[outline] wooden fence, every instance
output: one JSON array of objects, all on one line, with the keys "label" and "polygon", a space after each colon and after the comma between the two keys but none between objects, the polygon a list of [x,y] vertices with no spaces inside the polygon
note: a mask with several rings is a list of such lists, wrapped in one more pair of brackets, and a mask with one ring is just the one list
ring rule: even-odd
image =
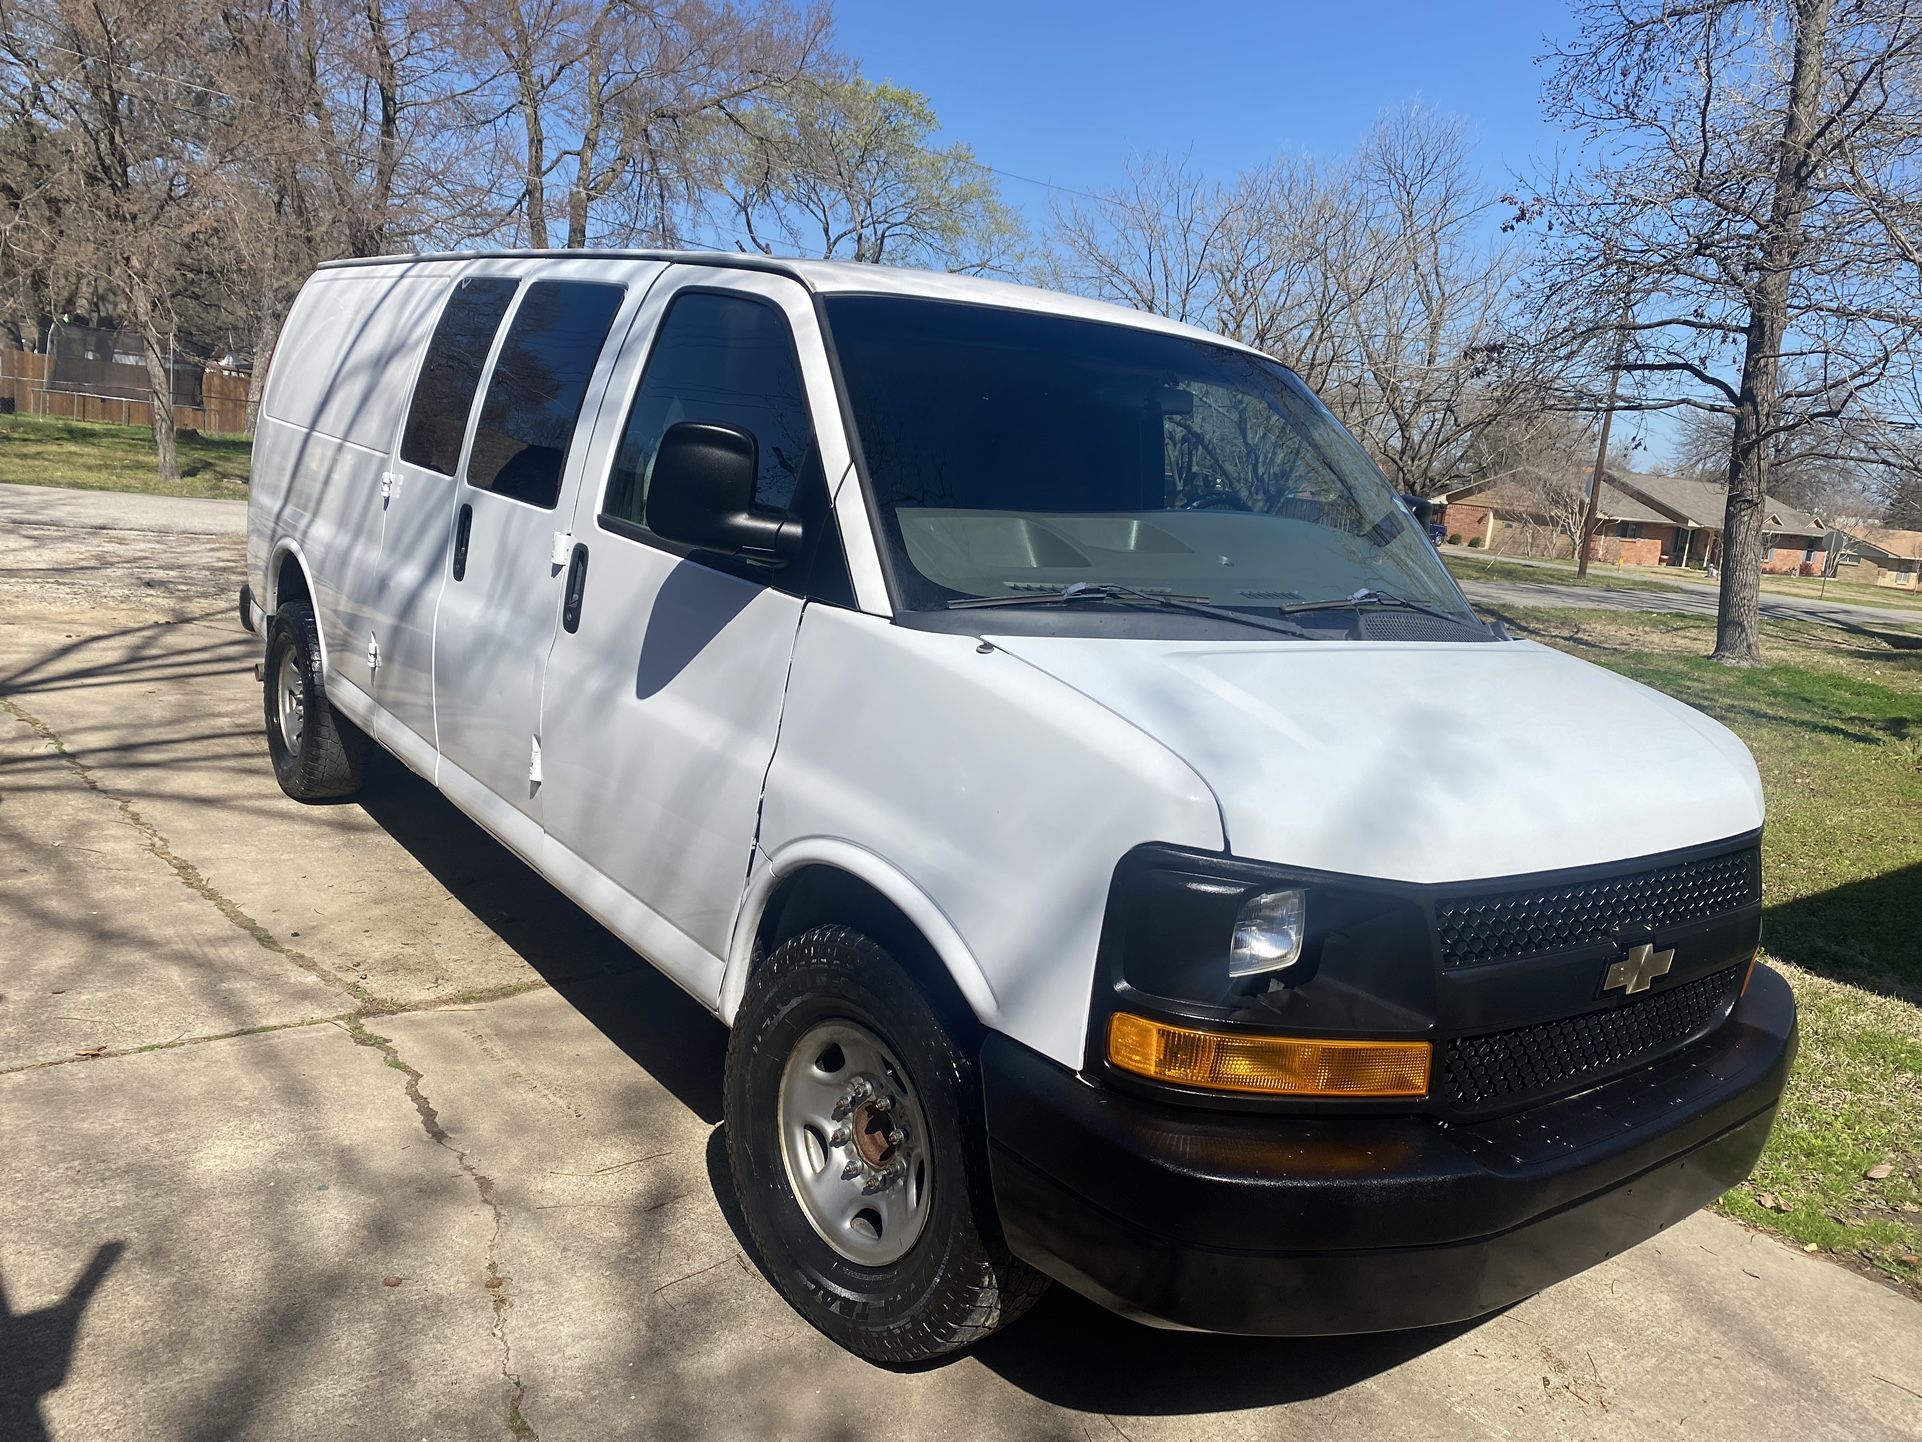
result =
[{"label": "wooden fence", "polygon": [[[0,349],[0,409],[58,418],[151,427],[151,402],[50,390],[45,387],[48,356],[31,352]],[[174,427],[210,433],[241,433],[245,431],[248,376],[210,368],[204,372],[201,406],[175,406]]]}]

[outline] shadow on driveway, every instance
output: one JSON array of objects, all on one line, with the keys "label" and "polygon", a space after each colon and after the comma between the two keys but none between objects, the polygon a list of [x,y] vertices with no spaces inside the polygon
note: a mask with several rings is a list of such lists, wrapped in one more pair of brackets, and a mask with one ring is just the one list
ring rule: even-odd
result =
[{"label": "shadow on driveway", "polygon": [[726,1030],[717,1019],[401,763],[377,748],[370,753],[365,788],[351,804],[357,804],[454,896],[597,1028],[707,1124],[719,1123]]}]

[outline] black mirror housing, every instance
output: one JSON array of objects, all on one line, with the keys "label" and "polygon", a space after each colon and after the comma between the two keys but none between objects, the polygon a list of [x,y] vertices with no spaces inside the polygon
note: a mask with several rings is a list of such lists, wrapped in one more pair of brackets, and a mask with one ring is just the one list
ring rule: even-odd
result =
[{"label": "black mirror housing", "polygon": [[706,551],[740,557],[771,566],[783,566],[799,556],[803,530],[799,519],[756,511],[753,500],[758,470],[758,447],[754,436],[737,428],[692,421],[672,424],[663,435],[648,483],[645,520],[649,529],[663,538]]}]

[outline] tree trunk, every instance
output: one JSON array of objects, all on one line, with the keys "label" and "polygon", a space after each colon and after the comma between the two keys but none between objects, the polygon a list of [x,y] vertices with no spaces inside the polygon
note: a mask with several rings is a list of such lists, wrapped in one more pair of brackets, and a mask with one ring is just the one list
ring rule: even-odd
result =
[{"label": "tree trunk", "polygon": [[1769,433],[1777,418],[1781,349],[1786,331],[1792,273],[1800,258],[1812,170],[1811,151],[1824,75],[1824,52],[1834,0],[1794,0],[1795,48],[1770,216],[1759,239],[1759,263],[1751,300],[1731,450],[1716,642],[1712,658],[1733,666],[1761,665],[1759,600]]},{"label": "tree trunk", "polygon": [[[378,148],[373,177],[373,188],[366,207],[370,213],[361,226],[357,253],[378,254],[385,250],[400,147],[401,80],[392,47],[382,0],[366,0],[365,14],[374,61],[373,74],[378,106]],[[250,388],[250,420],[254,400]]]},{"label": "tree trunk", "polygon": [[523,119],[527,135],[526,186],[526,218],[529,247],[537,250],[549,248],[549,236],[546,213],[544,135],[537,103],[524,109]]},{"label": "tree trunk", "polygon": [[504,52],[514,74],[519,97],[525,140],[524,208],[530,249],[547,249],[549,244],[545,179],[547,171],[543,110],[544,92],[536,79],[540,60],[536,40],[517,7],[510,10],[511,25],[510,40]]},{"label": "tree trunk", "polygon": [[151,423],[157,458],[157,476],[164,482],[177,482],[180,477],[174,422],[171,365],[171,338],[160,336],[150,326],[144,333],[144,347],[151,397]]},{"label": "tree trunk", "polygon": [[584,116],[574,183],[569,194],[566,245],[568,249],[583,249],[587,242],[587,230],[596,174],[596,157],[600,148],[605,118],[605,100],[603,84],[603,50],[598,25],[589,34],[585,54],[583,112]]}]

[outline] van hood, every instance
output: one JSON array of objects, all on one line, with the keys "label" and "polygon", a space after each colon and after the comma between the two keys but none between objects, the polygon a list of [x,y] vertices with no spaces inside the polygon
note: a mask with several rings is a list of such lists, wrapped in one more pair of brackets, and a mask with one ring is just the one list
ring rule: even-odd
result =
[{"label": "van hood", "polygon": [[1131,721],[1187,761],[1213,791],[1233,855],[1276,863],[1409,882],[1473,880],[1605,863],[1726,838],[1757,829],[1764,819],[1760,780],[1747,749],[1727,728],[1662,693],[1532,642],[1444,644],[1254,642],[1229,644],[996,635],[991,642]]}]

